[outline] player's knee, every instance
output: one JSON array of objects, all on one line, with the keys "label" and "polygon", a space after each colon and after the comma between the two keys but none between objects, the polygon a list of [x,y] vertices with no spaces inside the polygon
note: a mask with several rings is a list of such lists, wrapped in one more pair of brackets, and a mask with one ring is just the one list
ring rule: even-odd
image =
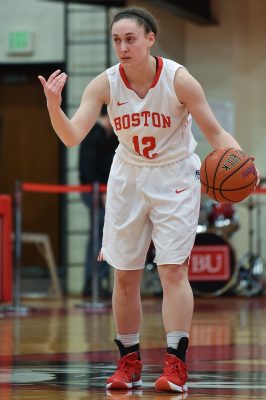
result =
[{"label": "player's knee", "polygon": [[132,274],[128,271],[124,271],[120,270],[119,271],[115,271],[114,282],[115,291],[116,290],[122,292],[125,294],[130,294],[138,290],[140,285],[139,283],[139,279]]},{"label": "player's knee", "polygon": [[160,277],[162,285],[163,286],[175,285],[182,284],[183,282],[188,280],[188,270],[186,262],[185,264],[179,265],[164,265],[160,267]]}]

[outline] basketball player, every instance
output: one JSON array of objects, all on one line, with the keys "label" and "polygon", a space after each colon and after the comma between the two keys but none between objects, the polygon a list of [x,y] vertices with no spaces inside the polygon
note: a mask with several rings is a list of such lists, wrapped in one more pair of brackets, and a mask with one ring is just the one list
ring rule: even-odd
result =
[{"label": "basketball player", "polygon": [[99,260],[105,259],[114,268],[113,311],[117,334],[115,341],[119,349],[121,357],[115,372],[107,381],[107,389],[125,389],[140,386],[142,363],[140,355],[139,334],[142,315],[140,295],[140,285],[147,252],[152,238],[156,251],[156,261],[163,291],[162,314],[167,344],[163,374],[155,383],[155,389],[163,391],[186,392],[187,370],[185,361],[193,310],[193,295],[188,279],[188,264],[196,233],[200,203],[199,158],[194,152],[197,144],[191,132],[191,115],[193,117],[209,142],[214,149],[228,146],[236,148],[241,148],[234,138],[220,126],[210,108],[200,85],[183,66],[171,60],[152,56],[150,52],[157,36],[157,25],[152,15],[140,8],[127,8],[117,13],[112,21],[111,30],[114,47],[119,63],[102,73],[89,83],[83,94],[80,106],[70,120],[61,109],[61,93],[68,76],[58,69],[46,81],[44,77],[39,76],[45,92],[49,114],[55,131],[66,146],[75,146],[81,142],[94,124],[103,104],[107,104],[113,127],[120,141],[109,176],[103,241]]}]

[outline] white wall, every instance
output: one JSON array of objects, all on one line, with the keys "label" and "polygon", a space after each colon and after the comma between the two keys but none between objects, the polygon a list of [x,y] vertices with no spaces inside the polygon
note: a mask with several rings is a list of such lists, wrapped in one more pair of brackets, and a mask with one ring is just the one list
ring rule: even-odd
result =
[{"label": "white wall", "polygon": [[[31,63],[54,62],[62,62],[64,59],[64,28],[63,24],[64,10],[63,4],[50,1],[38,0],[0,0],[0,63]],[[33,32],[33,53],[26,55],[10,55],[7,51],[7,36],[10,31],[26,31]]]}]

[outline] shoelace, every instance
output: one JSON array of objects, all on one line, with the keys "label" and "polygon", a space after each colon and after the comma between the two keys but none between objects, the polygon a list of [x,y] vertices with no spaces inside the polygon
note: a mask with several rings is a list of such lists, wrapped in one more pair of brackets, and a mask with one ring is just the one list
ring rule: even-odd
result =
[{"label": "shoelace", "polygon": [[166,363],[165,367],[164,368],[164,374],[168,376],[172,376],[173,374],[177,374],[180,379],[185,380],[186,380],[187,376],[186,370],[184,368],[181,364],[177,363]]},{"label": "shoelace", "polygon": [[[120,363],[119,361],[117,369],[115,372],[116,375],[123,376],[124,373],[129,379],[131,379],[132,372],[135,373],[136,373],[136,368],[134,368],[133,363],[127,360],[123,361],[120,360]],[[133,372],[132,370],[133,367]]]}]

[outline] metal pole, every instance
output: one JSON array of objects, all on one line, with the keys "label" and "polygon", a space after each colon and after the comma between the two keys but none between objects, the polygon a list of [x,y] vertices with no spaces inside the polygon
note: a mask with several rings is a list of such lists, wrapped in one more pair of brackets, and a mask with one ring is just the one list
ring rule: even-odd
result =
[{"label": "metal pole", "polygon": [[254,240],[254,223],[253,219],[254,201],[252,197],[253,196],[250,196],[248,208],[249,214],[249,251],[251,256],[253,256],[254,252],[253,242]]},{"label": "metal pole", "polygon": [[21,279],[21,229],[22,199],[21,182],[16,180],[15,187],[15,194],[14,198],[15,202],[15,248],[14,277],[13,300],[13,306],[15,310],[20,308],[20,303]]},{"label": "metal pole", "polygon": [[261,237],[261,206],[260,195],[257,195],[257,256],[260,257],[261,257],[261,242],[262,244]]},{"label": "metal pole", "polygon": [[109,306],[109,303],[99,302],[99,265],[97,260],[99,251],[99,212],[100,186],[98,182],[93,184],[93,189],[92,196],[93,194],[92,205],[92,227],[91,231],[92,233],[93,249],[92,272],[92,282],[91,286],[92,294],[92,301],[79,304],[76,306],[89,309],[101,309]]},{"label": "metal pole", "polygon": [[13,304],[4,306],[3,312],[19,314],[27,314],[29,310],[29,307],[20,305],[21,289],[21,257],[22,229],[21,225],[22,215],[22,190],[20,181],[15,181],[14,202],[15,226],[14,249],[14,257],[13,280]]},{"label": "metal pole", "polygon": [[22,250],[21,252],[22,244],[22,191],[21,182],[17,180],[15,183],[15,193],[14,197],[15,213],[15,252],[14,256],[15,260],[14,265],[14,277],[13,300],[13,307],[7,307],[7,311],[12,312],[19,314],[27,314],[30,309],[26,306],[21,306],[20,302],[21,294],[21,256]]},{"label": "metal pole", "polygon": [[99,280],[98,267],[97,258],[99,250],[98,246],[99,240],[99,183],[95,182],[93,185],[93,203],[92,201],[93,209],[92,228],[93,250],[92,274],[92,304],[98,303],[99,299]]}]

